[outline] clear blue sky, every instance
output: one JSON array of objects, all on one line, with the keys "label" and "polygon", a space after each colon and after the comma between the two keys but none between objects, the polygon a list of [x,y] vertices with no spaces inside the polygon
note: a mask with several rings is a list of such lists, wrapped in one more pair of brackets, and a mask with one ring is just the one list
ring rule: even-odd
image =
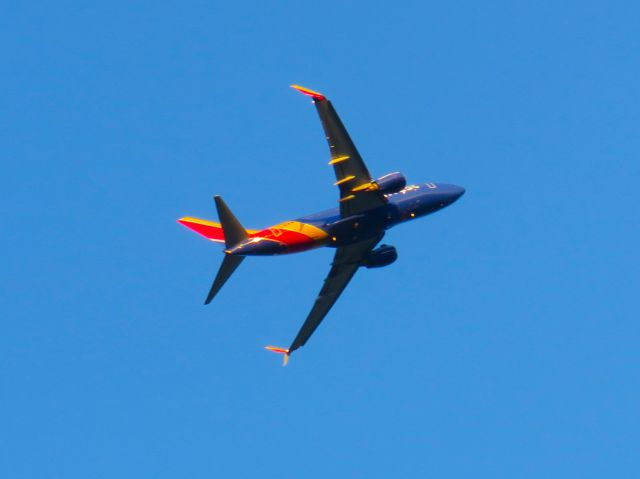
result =
[{"label": "clear blue sky", "polygon": [[[0,111],[2,250],[0,312],[0,476],[4,478],[169,478],[256,477],[633,478],[640,467],[639,238],[640,8],[636,2],[575,1],[363,2],[35,2],[6,2],[0,10]],[[332,260],[330,249],[287,257],[248,259],[211,306],[202,304],[221,258],[220,249],[174,222],[184,214],[216,219],[212,195],[220,193],[247,227],[259,227],[336,205],[337,193],[320,124],[310,101],[287,87],[298,82],[330,96],[374,174],[402,170],[412,182],[450,182],[466,186],[467,194],[448,210],[391,231],[384,241],[397,246],[400,260],[386,269],[361,271],[314,337],[285,368],[263,345],[288,345],[309,310]]]}]

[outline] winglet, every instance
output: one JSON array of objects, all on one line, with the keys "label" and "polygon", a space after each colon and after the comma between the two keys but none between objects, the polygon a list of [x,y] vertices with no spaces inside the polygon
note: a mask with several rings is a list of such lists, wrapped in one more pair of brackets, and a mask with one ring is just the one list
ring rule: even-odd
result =
[{"label": "winglet", "polygon": [[290,355],[289,349],[282,348],[273,346],[266,346],[265,349],[276,353],[283,354],[284,356],[283,362],[283,366],[286,366],[288,362]]},{"label": "winglet", "polygon": [[306,95],[310,96],[315,100],[321,101],[325,101],[326,97],[322,94],[301,86],[299,85],[291,85],[291,87]]}]

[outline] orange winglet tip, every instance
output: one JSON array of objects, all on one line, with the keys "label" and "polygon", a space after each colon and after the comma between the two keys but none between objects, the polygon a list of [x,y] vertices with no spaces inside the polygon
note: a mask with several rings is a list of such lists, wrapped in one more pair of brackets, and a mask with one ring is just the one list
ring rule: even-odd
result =
[{"label": "orange winglet tip", "polygon": [[284,355],[283,366],[286,366],[288,362],[290,356],[289,351],[289,349],[282,348],[273,346],[266,346],[265,349],[277,353],[282,354]]},{"label": "orange winglet tip", "polygon": [[326,99],[326,97],[322,94],[320,93],[298,85],[291,85],[291,87],[306,95],[310,96],[316,100],[321,101],[327,100]]},{"label": "orange winglet tip", "polygon": [[270,351],[282,354],[289,354],[289,350],[288,349],[272,346],[267,346],[264,348]]}]

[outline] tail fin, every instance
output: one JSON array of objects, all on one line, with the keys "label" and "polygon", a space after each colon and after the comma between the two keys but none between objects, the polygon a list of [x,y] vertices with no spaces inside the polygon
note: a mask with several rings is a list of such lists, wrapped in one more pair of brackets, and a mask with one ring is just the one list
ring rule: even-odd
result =
[{"label": "tail fin", "polygon": [[[225,243],[224,233],[220,223],[192,217],[184,217],[177,220],[181,224],[186,227],[214,242]],[[247,229],[246,231],[249,236],[255,235],[259,231]]]},{"label": "tail fin", "polygon": [[[236,246],[249,237],[247,232],[220,196],[215,196],[214,198],[220,221],[224,234],[226,250],[228,250]],[[209,304],[236,269],[241,264],[245,257],[241,256],[230,255],[225,250],[225,256],[208,294],[204,304]]]}]

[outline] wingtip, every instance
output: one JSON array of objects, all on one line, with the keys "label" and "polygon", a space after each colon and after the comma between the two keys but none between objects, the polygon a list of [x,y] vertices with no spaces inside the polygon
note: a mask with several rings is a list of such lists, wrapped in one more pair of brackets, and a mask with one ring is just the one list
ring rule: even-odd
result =
[{"label": "wingtip", "polygon": [[306,95],[311,97],[315,100],[322,101],[326,100],[326,97],[322,94],[320,93],[299,85],[294,84],[290,86],[296,90]]},{"label": "wingtip", "polygon": [[287,366],[290,356],[290,350],[284,348],[272,346],[265,346],[265,349],[279,354],[283,354],[284,355],[283,360],[283,366]]},{"label": "wingtip", "polygon": [[211,303],[215,296],[215,294],[212,295],[210,290],[204,302],[204,305],[207,305]]}]

